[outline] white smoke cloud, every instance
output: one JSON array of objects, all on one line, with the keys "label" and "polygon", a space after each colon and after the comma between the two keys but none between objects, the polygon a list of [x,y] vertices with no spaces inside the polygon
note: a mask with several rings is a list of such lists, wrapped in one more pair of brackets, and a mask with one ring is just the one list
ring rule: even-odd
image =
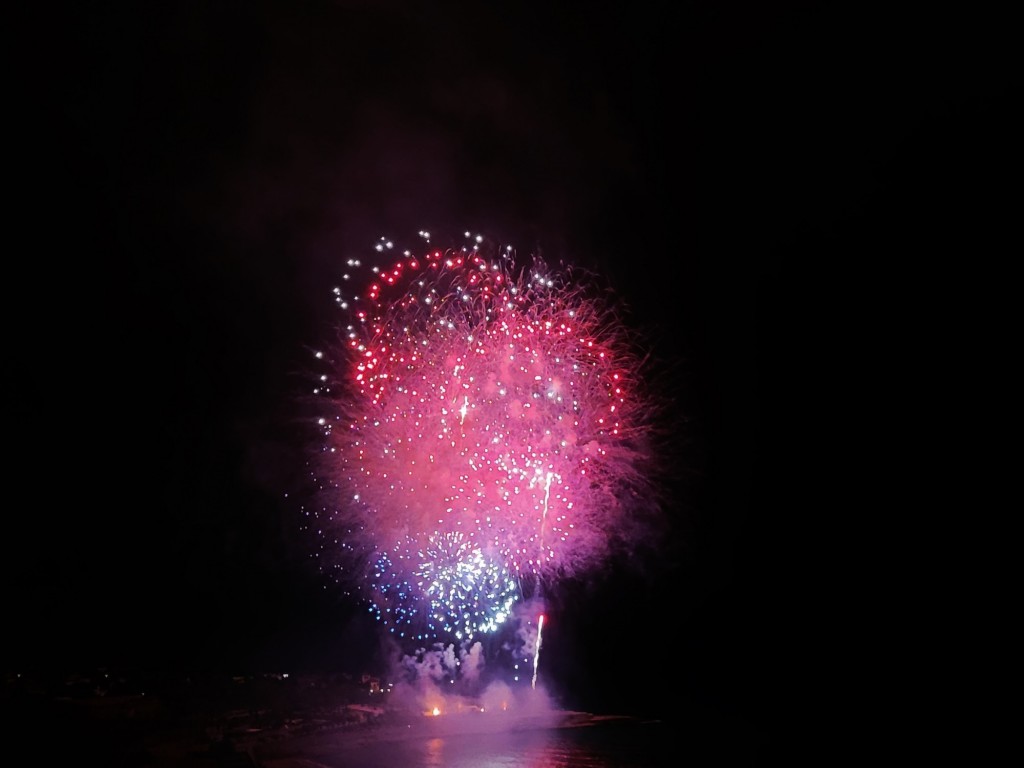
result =
[{"label": "white smoke cloud", "polygon": [[521,717],[551,717],[553,725],[560,711],[554,697],[546,689],[542,677],[535,677],[541,638],[539,619],[544,607],[541,599],[532,599],[519,604],[508,622],[502,642],[490,645],[492,651],[497,650],[494,658],[488,659],[488,644],[479,640],[462,644],[440,643],[406,652],[389,638],[389,654],[394,661],[392,672],[394,677],[390,697],[391,708],[413,716],[479,714],[497,715],[508,713],[510,727]]}]

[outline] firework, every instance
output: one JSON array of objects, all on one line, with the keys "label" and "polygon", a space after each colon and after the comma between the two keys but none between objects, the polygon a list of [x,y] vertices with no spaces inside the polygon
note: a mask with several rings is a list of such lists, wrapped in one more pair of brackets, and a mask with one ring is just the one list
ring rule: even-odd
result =
[{"label": "firework", "polygon": [[542,613],[538,619],[538,626],[533,661],[533,675],[531,683],[532,688],[536,688],[540,652],[542,644],[542,635],[544,619],[544,615]]},{"label": "firework", "polygon": [[319,535],[321,567],[355,587],[377,618],[398,635],[423,639],[447,635],[464,641],[499,628],[523,593],[584,574],[599,565],[620,545],[636,537],[651,501],[653,410],[644,390],[642,357],[628,331],[590,274],[563,266],[555,270],[535,255],[521,268],[512,249],[469,236],[456,247],[436,248],[425,232],[418,251],[402,251],[382,239],[366,265],[352,260],[343,281],[359,286],[354,294],[335,288],[336,300],[345,318],[336,345],[316,355],[325,367],[317,383],[320,447],[312,475],[325,496],[306,512]]}]

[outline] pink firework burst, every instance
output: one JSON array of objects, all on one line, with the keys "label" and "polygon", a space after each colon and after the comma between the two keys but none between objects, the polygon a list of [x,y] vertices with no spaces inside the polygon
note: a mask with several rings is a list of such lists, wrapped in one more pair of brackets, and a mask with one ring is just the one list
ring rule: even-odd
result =
[{"label": "pink firework burst", "polygon": [[[422,638],[444,633],[464,640],[499,627],[524,591],[579,576],[601,565],[612,553],[644,536],[655,509],[654,405],[644,391],[644,360],[634,339],[590,274],[568,268],[553,269],[536,255],[525,268],[516,266],[514,251],[468,235],[464,246],[437,249],[423,232],[421,250],[401,252],[382,239],[370,275],[356,296],[334,290],[347,319],[335,349],[317,355],[329,366],[318,385],[322,442],[313,475],[328,496],[310,515],[321,540],[321,566],[354,583],[377,617],[394,631]],[[353,260],[347,282],[365,268]]]}]

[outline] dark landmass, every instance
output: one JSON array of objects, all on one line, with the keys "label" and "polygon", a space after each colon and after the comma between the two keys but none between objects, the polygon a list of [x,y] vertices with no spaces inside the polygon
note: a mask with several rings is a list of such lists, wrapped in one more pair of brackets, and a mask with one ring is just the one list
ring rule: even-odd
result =
[{"label": "dark landmass", "polygon": [[134,679],[103,669],[56,680],[9,674],[4,685],[4,709],[12,714],[11,732],[35,753],[61,764],[71,761],[110,766],[161,766],[256,765],[250,753],[257,744],[311,733],[319,730],[367,727],[385,714],[383,693],[371,693],[371,679],[354,679],[350,676],[216,675],[167,679]]}]

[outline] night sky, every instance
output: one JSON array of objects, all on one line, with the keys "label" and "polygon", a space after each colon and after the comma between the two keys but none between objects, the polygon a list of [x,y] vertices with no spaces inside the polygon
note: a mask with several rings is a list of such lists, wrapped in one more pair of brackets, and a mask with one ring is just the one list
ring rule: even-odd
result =
[{"label": "night sky", "polygon": [[344,259],[365,254],[381,234],[411,241],[417,230],[479,231],[592,268],[614,286],[649,341],[678,437],[666,507],[673,525],[659,555],[564,586],[544,649],[559,685],[612,710],[617,695],[647,696],[662,685],[687,706],[761,723],[811,659],[824,682],[842,677],[822,650],[846,630],[833,617],[853,607],[861,572],[840,566],[864,531],[885,525],[877,474],[890,470],[910,425],[888,416],[912,395],[901,374],[945,343],[925,317],[942,304],[933,287],[957,282],[944,262],[953,253],[988,251],[1005,225],[1008,203],[994,191],[1009,134],[1004,122],[1003,58],[996,21],[811,11],[812,3],[681,3],[655,10],[558,10],[539,3],[477,4],[469,11],[409,9],[402,3],[185,3],[77,7],[28,21],[14,73],[23,105],[9,114],[7,283],[9,467],[4,566],[5,668],[65,669],[102,664],[154,669],[361,668],[376,662],[363,611],[324,584],[312,566],[299,511],[309,441],[298,404],[310,351],[331,336],[337,318],[332,296]]}]

